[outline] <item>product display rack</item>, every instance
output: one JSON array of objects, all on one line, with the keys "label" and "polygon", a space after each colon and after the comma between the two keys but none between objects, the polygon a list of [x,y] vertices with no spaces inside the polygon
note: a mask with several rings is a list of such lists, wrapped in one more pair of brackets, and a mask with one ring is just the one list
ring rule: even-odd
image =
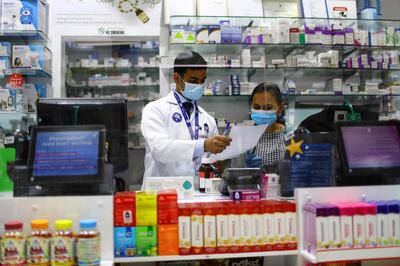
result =
[{"label": "product display rack", "polygon": [[[34,44],[47,45],[50,41],[45,32],[38,30],[10,31],[8,30],[0,30],[0,42],[8,42],[12,45],[27,45]],[[36,112],[0,111],[0,126],[7,130],[17,130],[15,129],[27,130],[28,127],[36,124]],[[0,70],[0,81],[3,86],[1,87],[5,88],[7,78],[12,75],[17,74],[22,76],[26,83],[40,81],[50,85],[51,83],[52,73],[41,69],[21,68],[15,68],[10,66],[9,68]],[[52,91],[47,91],[48,96],[52,95]],[[10,62],[12,58],[12,54],[10,54]],[[50,55],[51,57],[51,51],[49,51]],[[47,59],[51,61],[51,58]]]},{"label": "product display rack", "polygon": [[[391,185],[389,186],[377,186],[355,187],[340,187],[318,188],[303,188],[295,190],[295,195],[297,210],[298,228],[305,228],[304,219],[302,207],[307,203],[318,202],[332,202],[339,201],[343,202],[350,201],[369,201],[388,200],[399,199],[400,185]],[[309,262],[314,263],[319,263],[335,261],[367,260],[388,259],[400,259],[400,247],[384,247],[356,249],[345,249],[323,250],[316,251],[315,254],[308,252],[304,246],[303,240],[304,238],[304,230],[298,230],[299,244],[299,255]]]},{"label": "product display rack", "polygon": [[[276,83],[285,94],[286,113],[289,117],[285,117],[285,121],[295,121],[295,124],[287,125],[288,133],[297,128],[298,124],[310,114],[308,110],[298,107],[298,103],[304,101],[318,102],[322,104],[337,104],[346,100],[356,104],[367,99],[380,105],[380,115],[384,117],[389,116],[396,118],[395,110],[400,110],[397,97],[400,93],[397,89],[399,65],[392,65],[384,68],[349,66],[345,63],[351,58],[380,51],[384,54],[391,52],[397,54],[400,49],[400,42],[397,41],[399,35],[393,35],[393,43],[345,43],[341,44],[280,42],[279,39],[263,41],[263,43],[250,43],[246,36],[251,28],[266,27],[270,30],[278,25],[280,20],[288,22],[288,28],[297,27],[325,25],[340,25],[343,29],[350,26],[354,30],[374,32],[382,32],[391,27],[396,28],[400,27],[400,21],[388,20],[327,19],[315,18],[294,18],[238,17],[216,17],[172,16],[170,22],[170,40],[168,53],[162,60],[162,73],[172,85],[173,59],[181,52],[191,50],[198,52],[208,61],[208,68],[207,85],[221,79],[224,88],[230,85],[229,75],[235,75],[240,77],[240,82],[250,82],[252,87],[264,81]],[[215,113],[216,117],[238,122],[249,119],[244,115],[239,116],[235,110],[240,106],[241,110],[248,110],[248,97],[252,88],[241,96],[224,93],[211,95],[207,94],[202,98],[202,103],[209,112]],[[229,20],[227,28],[232,27],[241,32],[242,36],[231,43],[222,43],[222,35],[220,40],[213,40],[214,43],[196,43],[197,29],[211,25],[220,25]],[[313,66],[287,66],[288,59],[314,51],[316,55],[330,50],[337,51],[339,57],[336,65],[327,67]],[[359,87],[356,91],[345,91],[337,93],[324,87],[328,79],[342,79],[343,85],[357,83]],[[216,60],[219,56],[237,60],[240,64],[214,63],[211,59]],[[243,65],[241,54],[246,49],[250,50],[252,63]],[[379,89],[365,90],[365,84],[379,79]],[[286,93],[286,87],[288,81],[294,81],[296,85],[296,92]],[[286,59],[284,65],[273,65],[275,59]],[[259,60],[263,55],[266,61],[254,65],[253,60]],[[176,33],[180,34],[184,37],[178,41],[174,38]],[[185,39],[186,34],[192,34],[193,38]],[[227,103],[224,109],[220,108],[223,103]],[[396,90],[389,89],[394,85]]]}]

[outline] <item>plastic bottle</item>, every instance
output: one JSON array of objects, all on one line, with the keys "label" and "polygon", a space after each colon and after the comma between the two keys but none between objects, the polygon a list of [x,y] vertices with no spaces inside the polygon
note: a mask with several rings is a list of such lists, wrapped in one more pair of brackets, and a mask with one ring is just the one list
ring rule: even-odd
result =
[{"label": "plastic bottle", "polygon": [[77,253],[78,265],[87,266],[96,266],[100,265],[100,242],[101,238],[100,237],[100,233],[97,229],[97,221],[89,219],[87,220],[80,220],[80,231],[77,237]]},{"label": "plastic bottle", "polygon": [[5,231],[1,237],[0,246],[0,259],[1,257],[0,264],[3,266],[21,266],[26,265],[25,252],[25,237],[23,231],[23,226],[22,222],[18,221],[10,221],[4,225]]},{"label": "plastic bottle", "polygon": [[69,220],[55,220],[55,234],[51,241],[51,259],[52,257],[51,264],[53,266],[71,266],[75,264],[75,256],[74,247],[75,239],[72,230],[73,221]]},{"label": "plastic bottle", "polygon": [[212,165],[211,167],[212,161],[208,158],[202,158],[202,164],[199,169],[199,192],[204,193],[205,193],[205,187],[206,179],[212,178],[213,176],[213,170]]},{"label": "plastic bottle", "polygon": [[31,226],[32,232],[27,238],[27,243],[26,241],[27,249],[27,266],[50,266],[50,246],[51,234],[48,228],[48,220],[31,220]]}]

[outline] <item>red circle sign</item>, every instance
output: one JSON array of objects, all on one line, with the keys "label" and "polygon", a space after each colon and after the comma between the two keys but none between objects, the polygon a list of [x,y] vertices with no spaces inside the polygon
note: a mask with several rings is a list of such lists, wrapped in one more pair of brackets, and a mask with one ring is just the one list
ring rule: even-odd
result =
[{"label": "red circle sign", "polygon": [[7,83],[12,87],[22,87],[24,83],[24,79],[22,75],[20,74],[15,73],[15,74],[10,75],[7,80]]}]

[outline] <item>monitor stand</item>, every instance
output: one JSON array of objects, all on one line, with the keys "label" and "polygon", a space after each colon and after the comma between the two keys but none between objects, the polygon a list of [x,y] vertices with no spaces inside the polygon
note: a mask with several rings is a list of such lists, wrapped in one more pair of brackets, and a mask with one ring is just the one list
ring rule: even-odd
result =
[{"label": "monitor stand", "polygon": [[13,170],[9,172],[10,176],[14,181],[14,197],[24,197],[47,196],[80,196],[107,195],[113,195],[113,168],[111,164],[105,164],[104,175],[103,181],[100,183],[90,183],[86,184],[82,183],[76,184],[65,184],[43,185],[31,185],[27,182],[28,178],[28,170],[27,166],[14,166]]}]

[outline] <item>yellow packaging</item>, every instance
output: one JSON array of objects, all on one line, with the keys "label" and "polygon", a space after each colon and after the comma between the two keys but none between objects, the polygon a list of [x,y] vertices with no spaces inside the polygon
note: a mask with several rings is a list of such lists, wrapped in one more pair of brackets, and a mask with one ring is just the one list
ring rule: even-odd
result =
[{"label": "yellow packaging", "polygon": [[141,191],[136,193],[136,225],[139,226],[153,226],[157,225],[157,196],[156,192],[152,191]]}]

